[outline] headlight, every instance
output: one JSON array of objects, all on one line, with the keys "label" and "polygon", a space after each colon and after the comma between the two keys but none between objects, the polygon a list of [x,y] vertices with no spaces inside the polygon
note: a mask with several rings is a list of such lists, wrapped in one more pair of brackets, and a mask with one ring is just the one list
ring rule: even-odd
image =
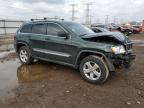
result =
[{"label": "headlight", "polygon": [[123,45],[119,46],[117,46],[111,47],[112,53],[117,54],[124,54],[126,51]]}]

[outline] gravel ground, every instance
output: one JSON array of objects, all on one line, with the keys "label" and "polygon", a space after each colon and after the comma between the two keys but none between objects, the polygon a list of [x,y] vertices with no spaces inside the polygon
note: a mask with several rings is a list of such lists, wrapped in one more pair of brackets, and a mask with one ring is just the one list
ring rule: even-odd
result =
[{"label": "gravel ground", "polygon": [[[0,59],[1,63],[0,64],[0,98],[1,96],[0,103],[0,108],[144,108],[144,50],[144,46],[138,43],[134,45],[134,51],[136,55],[136,59],[133,64],[131,68],[127,70],[125,69],[119,69],[114,73],[110,75],[106,83],[102,85],[95,85],[88,83],[81,79],[79,72],[69,67],[64,66],[46,62],[38,62],[28,66],[26,65],[21,65],[19,61],[14,53],[6,55],[3,59]],[[144,40],[144,34],[137,34],[139,35],[130,36],[131,39],[136,40]]]},{"label": "gravel ground", "polygon": [[12,44],[14,41],[14,34],[9,34],[7,35],[0,35],[0,45],[5,44]]}]

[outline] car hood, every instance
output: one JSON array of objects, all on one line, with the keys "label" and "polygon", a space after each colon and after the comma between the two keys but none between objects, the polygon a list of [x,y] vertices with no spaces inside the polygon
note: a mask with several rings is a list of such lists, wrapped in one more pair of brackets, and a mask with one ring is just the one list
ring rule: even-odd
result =
[{"label": "car hood", "polygon": [[124,43],[127,41],[130,41],[126,36],[119,32],[102,32],[104,33],[99,33],[91,34],[83,36],[81,37],[84,38],[91,38],[95,37],[106,36],[114,38],[119,41],[119,42]]}]

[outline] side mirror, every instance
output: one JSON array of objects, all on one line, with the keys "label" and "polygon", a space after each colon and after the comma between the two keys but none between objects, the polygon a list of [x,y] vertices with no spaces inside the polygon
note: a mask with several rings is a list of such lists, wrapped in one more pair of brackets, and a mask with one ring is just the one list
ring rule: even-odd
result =
[{"label": "side mirror", "polygon": [[68,38],[69,36],[69,34],[64,31],[59,31],[58,34],[58,36]]}]

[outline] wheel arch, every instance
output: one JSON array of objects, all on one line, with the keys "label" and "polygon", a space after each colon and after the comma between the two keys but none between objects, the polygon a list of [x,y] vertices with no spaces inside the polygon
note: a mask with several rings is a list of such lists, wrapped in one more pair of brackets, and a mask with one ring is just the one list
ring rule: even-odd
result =
[{"label": "wheel arch", "polygon": [[103,59],[107,66],[110,72],[111,71],[115,71],[115,68],[113,64],[103,53],[95,51],[87,50],[83,50],[82,52],[81,50],[76,59],[76,61],[75,63],[76,67],[78,67],[82,59],[90,55],[95,55],[101,58],[102,59]]},{"label": "wheel arch", "polygon": [[23,42],[19,42],[17,43],[16,52],[18,52],[20,47],[25,46],[29,48],[31,47],[27,44],[29,43]]}]

